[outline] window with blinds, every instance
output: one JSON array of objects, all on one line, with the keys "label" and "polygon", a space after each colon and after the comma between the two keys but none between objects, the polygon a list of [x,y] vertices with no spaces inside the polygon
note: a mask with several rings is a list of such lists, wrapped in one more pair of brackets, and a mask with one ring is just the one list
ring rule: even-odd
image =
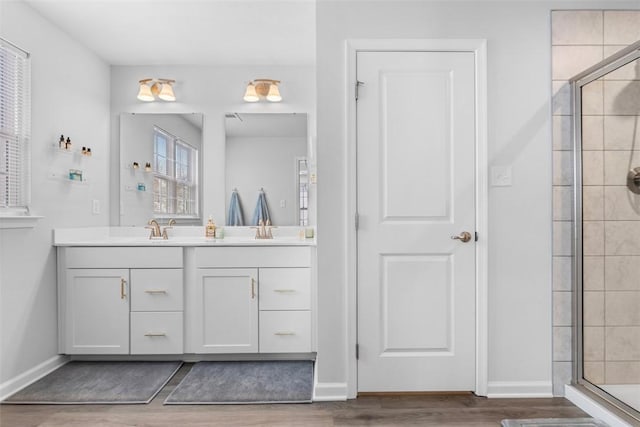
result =
[{"label": "window with blinds", "polygon": [[160,217],[170,216],[178,218],[198,218],[199,193],[198,190],[198,150],[186,142],[156,126],[154,130],[154,169],[153,192],[153,211],[155,216]]},{"label": "window with blinds", "polygon": [[6,41],[0,38],[0,207],[0,213],[5,212],[18,213],[27,211],[30,200],[30,155],[29,138],[30,122],[29,118],[30,108],[30,78],[29,55],[25,52]]}]

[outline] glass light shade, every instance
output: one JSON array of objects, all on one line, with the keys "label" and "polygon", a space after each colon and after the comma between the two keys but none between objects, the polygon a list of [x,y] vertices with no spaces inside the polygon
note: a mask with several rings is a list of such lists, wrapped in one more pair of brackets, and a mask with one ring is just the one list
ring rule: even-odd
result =
[{"label": "glass light shade", "polygon": [[160,92],[158,96],[161,99],[165,101],[174,101],[177,99],[176,98],[172,89],[172,86],[168,83],[164,83]]},{"label": "glass light shade", "polygon": [[154,101],[154,97],[149,86],[145,83],[141,83],[137,97],[137,99],[147,102],[152,101]]},{"label": "glass light shade", "polygon": [[270,86],[269,91],[266,97],[267,100],[271,102],[280,102],[282,99],[278,87],[276,83],[272,83]]},{"label": "glass light shade", "polygon": [[254,84],[250,82],[247,86],[245,94],[243,98],[245,102],[258,102],[259,100]]}]

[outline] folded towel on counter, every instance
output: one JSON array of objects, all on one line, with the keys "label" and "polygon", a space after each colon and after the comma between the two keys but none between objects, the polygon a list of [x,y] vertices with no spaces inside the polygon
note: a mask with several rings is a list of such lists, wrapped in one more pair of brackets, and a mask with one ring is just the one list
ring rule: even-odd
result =
[{"label": "folded towel on counter", "polygon": [[231,195],[231,199],[230,200],[226,226],[243,226],[244,224],[242,209],[240,203],[238,192],[234,189]]},{"label": "folded towel on counter", "polygon": [[261,188],[258,198],[256,206],[254,212],[252,223],[252,225],[260,225],[261,220],[264,224],[271,223],[265,192]]}]

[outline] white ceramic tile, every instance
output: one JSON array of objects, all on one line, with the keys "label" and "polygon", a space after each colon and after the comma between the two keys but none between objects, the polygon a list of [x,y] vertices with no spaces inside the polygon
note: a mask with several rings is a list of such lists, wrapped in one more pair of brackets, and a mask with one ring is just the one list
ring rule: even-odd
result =
[{"label": "white ceramic tile", "polygon": [[640,12],[636,11],[616,11],[608,10],[604,12],[604,45],[629,45],[640,39]]},{"label": "white ceramic tile", "polygon": [[572,361],[572,327],[553,327],[553,361]]},{"label": "white ceramic tile", "polygon": [[601,256],[583,256],[583,287],[585,291],[592,291],[603,290],[605,285],[604,283],[605,271],[605,257]]},{"label": "white ceramic tile", "polygon": [[553,291],[572,291],[572,258],[565,256],[560,257],[555,255],[553,258]]},{"label": "white ceramic tile", "polygon": [[552,93],[553,115],[564,115],[571,116],[571,100],[570,87],[567,81],[552,81]]},{"label": "white ceramic tile", "polygon": [[602,115],[604,110],[603,105],[603,81],[599,80],[596,80],[582,87],[582,115]]},{"label": "white ceramic tile", "polygon": [[640,166],[640,150],[635,150],[633,151],[604,151],[604,184],[610,186],[626,186],[628,172],[633,168]]},{"label": "white ceramic tile", "polygon": [[572,123],[571,116],[553,116],[553,150],[573,150],[573,143],[571,129]]},{"label": "white ceramic tile", "polygon": [[572,292],[553,292],[553,326],[572,326]]},{"label": "white ceramic tile", "polygon": [[571,78],[595,64],[599,62],[603,59],[603,46],[582,45],[578,46],[552,46],[552,78],[555,80],[567,80]]},{"label": "white ceramic tile", "polygon": [[583,235],[583,253],[585,256],[594,255],[604,255],[605,251],[605,225],[603,221],[583,221],[582,233]]},{"label": "white ceramic tile", "polygon": [[636,115],[640,114],[640,81],[604,81],[604,114],[609,115]]},{"label": "white ceramic tile", "polygon": [[[640,79],[640,60],[635,60],[609,73],[604,76],[604,80],[636,80]],[[614,54],[627,46],[604,46],[604,57],[606,58]]]},{"label": "white ceramic tile", "polygon": [[[568,151],[553,151],[553,185],[558,186],[570,186],[573,181],[573,167],[572,152]],[[588,152],[591,153],[598,153],[596,152]]]},{"label": "white ceramic tile", "polygon": [[[553,220],[569,221],[572,220],[572,188],[567,186],[557,186],[553,188]],[[596,219],[602,219],[601,217]]]},{"label": "white ceramic tile", "polygon": [[605,259],[605,284],[607,291],[640,291],[640,256],[607,256]]},{"label": "white ceramic tile", "polygon": [[621,361],[640,360],[640,327],[634,326],[628,327],[622,326],[605,327],[605,346],[606,352],[605,356],[607,361]]},{"label": "white ceramic tile", "polygon": [[640,221],[640,194],[632,193],[627,187],[619,186],[606,186],[604,189],[604,218],[607,220],[631,220]]},{"label": "white ceramic tile", "polygon": [[582,196],[583,220],[604,220],[604,186],[584,186],[583,189]]},{"label": "white ceramic tile", "polygon": [[564,386],[571,383],[572,375],[572,362],[553,362],[553,395],[559,397],[564,397]]},{"label": "white ceramic tile", "polygon": [[640,291],[612,291],[606,293],[606,301],[605,310],[606,314],[605,319],[607,326],[640,326]]},{"label": "white ceramic tile", "polygon": [[605,350],[604,327],[585,327],[583,329],[583,336],[584,358],[585,361],[603,361],[605,356]]},{"label": "white ceramic tile", "polygon": [[582,151],[582,182],[584,186],[603,185],[604,181],[604,170],[603,151]]},{"label": "white ceramic tile", "polygon": [[605,247],[606,255],[640,255],[640,221],[605,221]]},{"label": "white ceramic tile", "polygon": [[583,375],[585,379],[594,384],[603,384],[605,381],[605,362],[584,362],[583,367]]},{"label": "white ceramic tile", "polygon": [[636,384],[640,383],[640,361],[628,361],[614,362],[607,361],[605,364],[605,379],[607,384]]},{"label": "white ceramic tile", "polygon": [[583,321],[585,326],[605,326],[605,291],[585,291],[583,294]]},{"label": "white ceramic tile", "polygon": [[573,45],[602,44],[603,38],[603,11],[597,11],[573,10],[571,11],[552,11],[552,44],[557,45]]},{"label": "white ceramic tile", "polygon": [[582,121],[582,150],[603,150],[604,132],[604,116],[583,116]]},{"label": "white ceramic tile", "polygon": [[604,116],[604,148],[607,150],[632,150],[634,146],[640,150],[640,116]]},{"label": "white ceramic tile", "polygon": [[553,221],[553,256],[572,256],[572,223],[567,221]]}]

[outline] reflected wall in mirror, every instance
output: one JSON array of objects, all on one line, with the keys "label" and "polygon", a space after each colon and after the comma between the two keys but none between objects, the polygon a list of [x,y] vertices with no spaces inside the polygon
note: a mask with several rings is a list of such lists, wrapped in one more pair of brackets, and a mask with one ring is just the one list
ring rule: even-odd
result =
[{"label": "reflected wall in mirror", "polygon": [[151,218],[176,218],[182,223],[201,223],[201,195],[200,160],[202,155],[203,119],[202,114],[195,113],[179,114],[145,114],[123,113],[120,117],[120,226],[143,225]]},{"label": "reflected wall in mirror", "polygon": [[232,195],[235,189],[242,214],[242,225],[255,225],[257,207],[261,190],[263,190],[268,208],[268,214],[272,224],[278,226],[308,225],[307,130],[307,114],[294,113],[286,114],[251,113],[227,113],[225,117],[226,141],[225,148],[226,182],[225,187],[226,225],[241,225],[230,208]]}]

